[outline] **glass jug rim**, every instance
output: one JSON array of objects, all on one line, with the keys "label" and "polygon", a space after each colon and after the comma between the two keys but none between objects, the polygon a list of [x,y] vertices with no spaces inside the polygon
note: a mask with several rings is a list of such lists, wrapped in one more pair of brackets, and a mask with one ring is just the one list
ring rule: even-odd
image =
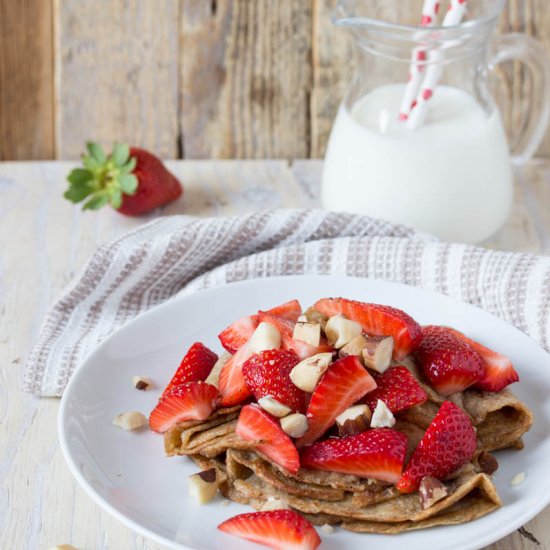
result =
[{"label": "glass jug rim", "polygon": [[506,0],[494,0],[494,7],[486,12],[488,13],[473,19],[468,19],[458,24],[445,26],[441,25],[436,25],[428,27],[417,24],[394,23],[373,17],[369,17],[346,14],[343,4],[344,0],[339,0],[331,14],[331,20],[334,25],[342,27],[375,27],[381,30],[388,30],[406,31],[418,33],[430,33],[437,32],[454,31],[462,29],[472,29],[493,22],[499,15],[506,4]]}]

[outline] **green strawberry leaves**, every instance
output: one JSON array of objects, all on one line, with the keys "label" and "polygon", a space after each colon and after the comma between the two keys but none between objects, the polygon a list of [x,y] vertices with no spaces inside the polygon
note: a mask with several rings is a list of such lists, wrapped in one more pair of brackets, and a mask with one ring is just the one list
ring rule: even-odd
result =
[{"label": "green strawberry leaves", "polygon": [[128,145],[115,143],[111,154],[107,155],[101,146],[96,143],[90,142],[86,144],[87,153],[82,155],[83,168],[74,168],[67,177],[69,187],[63,196],[75,204],[88,199],[83,206],[84,210],[96,210],[107,204],[118,210],[122,204],[123,195],[135,195],[138,189],[139,182],[133,172],[136,167],[136,157],[130,157],[130,149]]}]

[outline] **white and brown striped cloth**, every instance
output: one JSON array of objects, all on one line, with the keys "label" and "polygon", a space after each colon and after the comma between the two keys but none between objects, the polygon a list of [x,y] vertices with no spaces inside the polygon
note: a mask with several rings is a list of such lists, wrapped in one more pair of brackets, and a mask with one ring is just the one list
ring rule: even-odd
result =
[{"label": "white and brown striped cloth", "polygon": [[180,294],[252,278],[300,274],[333,274],[385,279],[434,290],[476,305],[510,322],[539,342],[545,349],[550,350],[550,258],[525,254],[494,251],[468,245],[448,244],[406,228],[363,216],[312,210],[281,210],[259,212],[237,217],[201,219],[185,216],[159,218],[98,249],[82,271],[57,300],[47,315],[35,345],[27,360],[23,383],[25,390],[41,396],[60,396],[72,373],[103,339],[126,322],[147,310]]}]

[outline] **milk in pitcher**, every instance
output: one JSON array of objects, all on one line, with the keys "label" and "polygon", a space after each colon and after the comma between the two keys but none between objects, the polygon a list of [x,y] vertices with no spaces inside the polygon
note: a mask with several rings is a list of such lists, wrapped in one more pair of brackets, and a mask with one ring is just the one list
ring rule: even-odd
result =
[{"label": "milk in pitcher", "polygon": [[413,131],[397,117],[405,86],[401,84],[390,84],[375,89],[358,100],[350,111],[342,104],[335,121],[326,153],[321,199],[327,209],[365,214],[404,224],[433,234],[445,240],[472,243],[488,238],[502,226],[510,211],[513,198],[512,174],[506,138],[498,110],[494,108],[489,114],[467,93],[456,88],[440,85],[434,93],[426,120],[422,127]]}]

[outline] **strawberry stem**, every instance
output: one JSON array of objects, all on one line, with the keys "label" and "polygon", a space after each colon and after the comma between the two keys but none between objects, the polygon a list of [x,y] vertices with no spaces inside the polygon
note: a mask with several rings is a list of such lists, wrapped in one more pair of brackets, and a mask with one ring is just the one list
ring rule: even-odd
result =
[{"label": "strawberry stem", "polygon": [[107,204],[118,210],[122,204],[123,195],[134,195],[138,188],[138,179],[133,173],[136,166],[136,157],[130,157],[130,149],[128,145],[115,143],[112,151],[108,156],[98,143],[90,142],[86,144],[87,152],[82,157],[83,167],[73,169],[68,176],[69,187],[63,196],[75,204],[87,199],[83,206],[83,210],[96,210]]}]

